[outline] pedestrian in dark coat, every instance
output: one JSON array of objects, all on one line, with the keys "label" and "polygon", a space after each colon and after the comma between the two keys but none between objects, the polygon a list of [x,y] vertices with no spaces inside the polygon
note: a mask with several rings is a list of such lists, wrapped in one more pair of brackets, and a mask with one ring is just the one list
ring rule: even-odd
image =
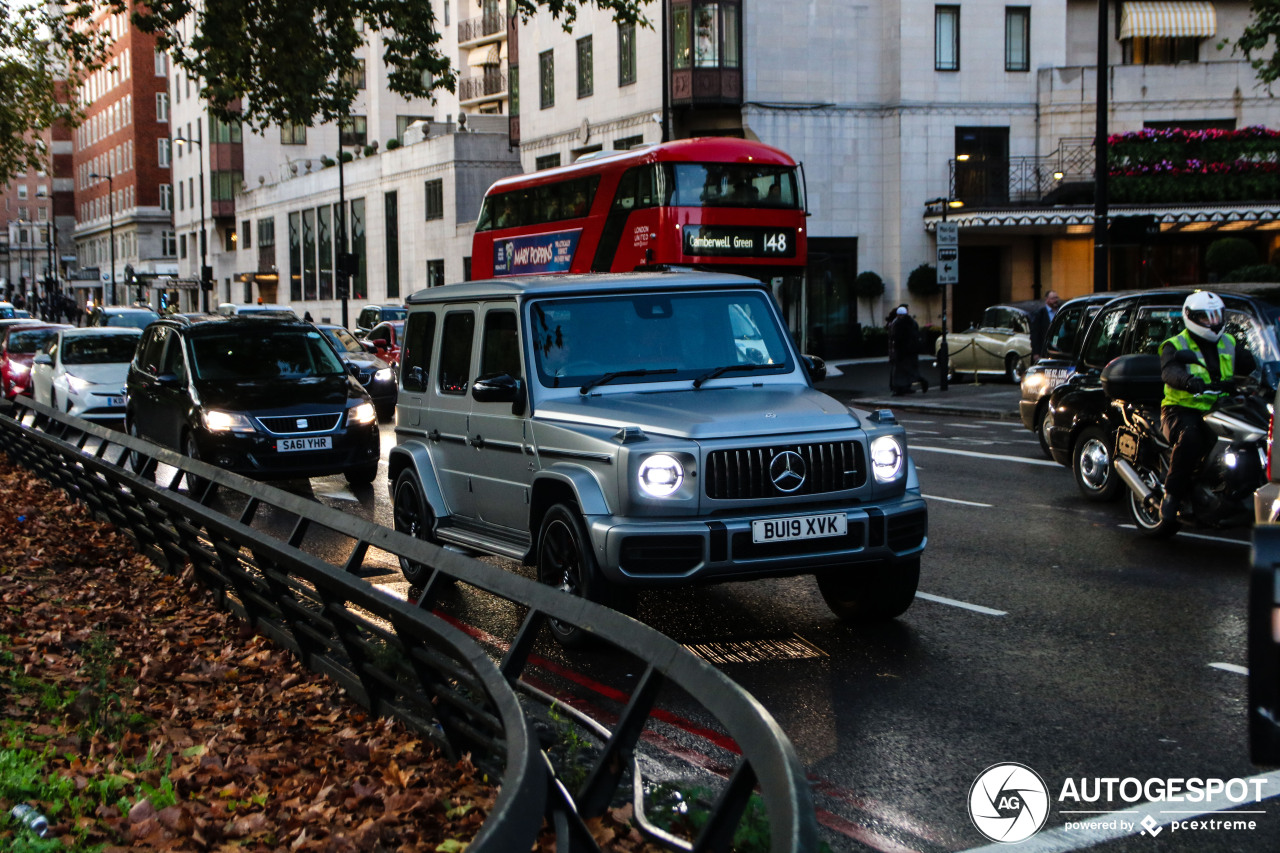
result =
[{"label": "pedestrian in dark coat", "polygon": [[902,305],[896,309],[893,320],[889,327],[890,389],[893,395],[899,396],[914,392],[916,383],[920,384],[922,393],[928,391],[928,382],[919,372],[919,328],[916,322],[910,315],[906,306]]},{"label": "pedestrian in dark coat", "polygon": [[1047,332],[1056,314],[1061,301],[1056,291],[1050,290],[1045,297],[1045,303],[1032,317],[1029,337],[1032,351],[1032,364],[1044,356]]}]

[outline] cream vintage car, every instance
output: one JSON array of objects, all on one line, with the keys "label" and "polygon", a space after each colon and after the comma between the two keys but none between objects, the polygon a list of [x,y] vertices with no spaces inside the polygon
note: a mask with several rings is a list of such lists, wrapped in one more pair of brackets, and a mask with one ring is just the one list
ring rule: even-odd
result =
[{"label": "cream vintage car", "polygon": [[[1032,316],[1043,304],[1037,301],[996,304],[986,309],[979,323],[965,331],[949,333],[946,337],[948,349],[949,378],[954,380],[968,376],[992,375],[1005,377],[1009,382],[1018,383],[1031,361],[1030,331]],[[943,339],[939,338],[935,355],[940,348]]]}]

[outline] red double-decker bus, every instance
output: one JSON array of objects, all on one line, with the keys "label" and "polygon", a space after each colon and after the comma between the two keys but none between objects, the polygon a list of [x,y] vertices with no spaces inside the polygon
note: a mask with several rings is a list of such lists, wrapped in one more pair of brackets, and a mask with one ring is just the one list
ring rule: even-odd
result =
[{"label": "red double-decker bus", "polygon": [[590,156],[571,165],[499,180],[485,195],[473,240],[472,273],[473,278],[562,272],[629,271],[659,265],[679,265],[745,274],[764,281],[802,275],[806,262],[805,208],[802,176],[796,162],[781,150],[756,142],[730,138],[697,138]]}]

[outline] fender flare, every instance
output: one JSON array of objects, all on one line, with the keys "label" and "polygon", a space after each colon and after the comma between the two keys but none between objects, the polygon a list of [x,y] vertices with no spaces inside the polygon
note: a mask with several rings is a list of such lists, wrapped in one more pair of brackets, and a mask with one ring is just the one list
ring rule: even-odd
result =
[{"label": "fender flare", "polygon": [[554,483],[566,486],[572,491],[584,517],[611,515],[611,509],[597,476],[585,467],[565,462],[556,462],[542,470],[535,479],[532,489],[531,502],[531,511],[537,511],[539,493],[547,488],[549,484]]},{"label": "fender flare", "polygon": [[388,489],[393,507],[396,481],[405,469],[413,469],[420,484],[423,496],[437,519],[443,518],[449,515],[435,469],[430,457],[428,448],[424,442],[416,440],[410,440],[392,447],[388,457]]}]

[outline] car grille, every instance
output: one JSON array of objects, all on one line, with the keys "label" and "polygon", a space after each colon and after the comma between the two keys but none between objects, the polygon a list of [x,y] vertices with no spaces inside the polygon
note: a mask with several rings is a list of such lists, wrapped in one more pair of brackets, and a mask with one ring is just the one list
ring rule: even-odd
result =
[{"label": "car grille", "polygon": [[[708,498],[724,500],[783,497],[818,494],[857,488],[865,482],[865,466],[862,447],[857,441],[845,441],[729,450],[715,450],[708,454],[704,468],[704,488]],[[775,457],[788,452],[797,454],[804,465],[804,481],[795,488],[778,488],[769,472]]]},{"label": "car grille", "polygon": [[298,434],[328,432],[334,429],[338,424],[341,414],[319,414],[321,415],[257,417],[258,422],[268,431],[273,434]]}]

